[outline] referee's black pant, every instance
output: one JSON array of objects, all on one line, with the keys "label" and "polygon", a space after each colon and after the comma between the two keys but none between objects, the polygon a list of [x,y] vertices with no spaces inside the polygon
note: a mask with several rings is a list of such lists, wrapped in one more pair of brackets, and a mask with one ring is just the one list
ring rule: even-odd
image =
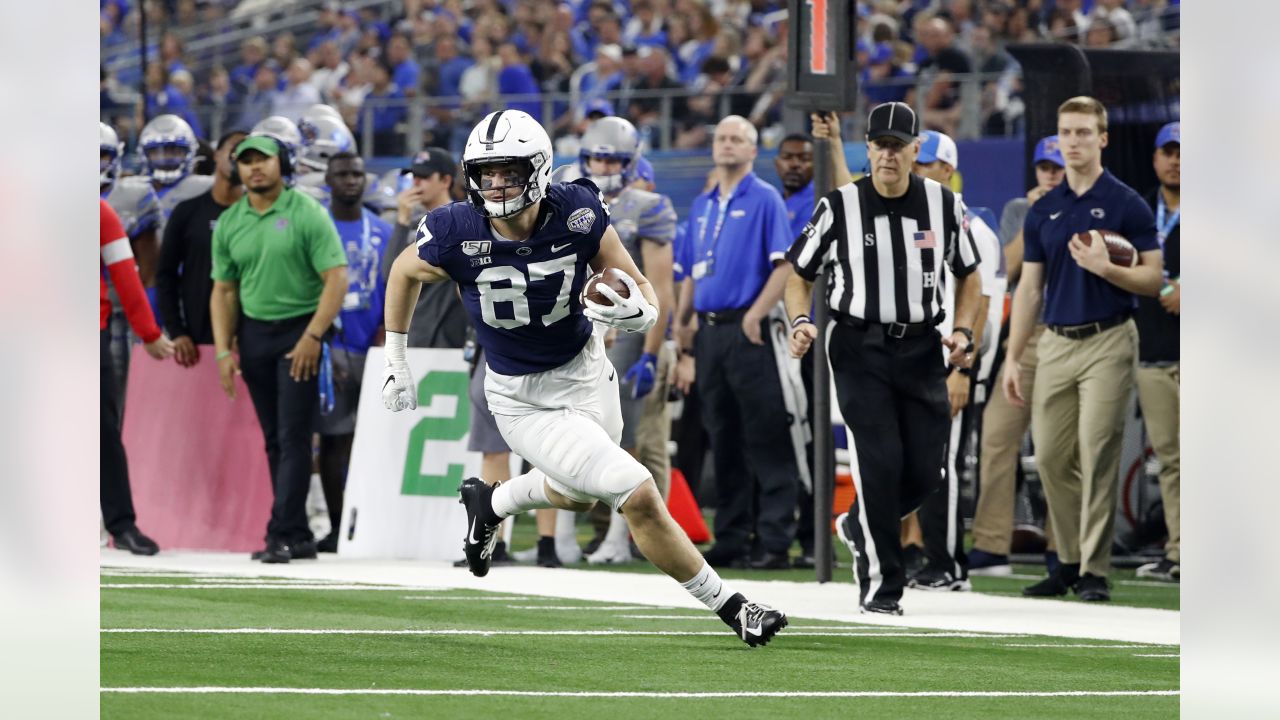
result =
[{"label": "referee's black pant", "polygon": [[100,331],[100,504],[104,525],[107,531],[114,536],[135,528],[136,518],[132,499],[127,458],[121,437],[121,405],[110,345],[110,329]]},{"label": "referee's black pant", "polygon": [[274,500],[266,534],[266,542],[277,539],[289,544],[314,540],[305,510],[312,468],[312,434],[317,426],[319,407],[317,377],[304,381],[294,381],[289,375],[291,360],[284,357],[300,339],[310,319],[309,314],[280,321],[259,321],[242,315],[238,335],[242,376],[248,388],[263,432],[273,487]]},{"label": "referee's black pant", "polygon": [[858,551],[857,569],[862,604],[872,600],[898,601],[906,581],[900,541],[900,520],[920,506],[925,498],[939,487],[949,424],[949,404],[945,383],[946,371],[939,335],[935,330],[900,338],[887,337],[884,325],[873,323],[862,329],[838,323],[832,326],[829,342],[829,356],[841,412],[852,435],[851,455],[856,459],[856,498],[849,510],[853,539]]},{"label": "referee's black pant", "polygon": [[729,314],[729,319],[714,325],[703,319],[695,341],[698,390],[703,420],[712,448],[718,502],[714,522],[716,554],[746,556],[755,541],[765,553],[787,553],[795,536],[798,474],[776,361],[765,320],[760,324],[764,345],[753,345],[742,332],[740,315]]}]

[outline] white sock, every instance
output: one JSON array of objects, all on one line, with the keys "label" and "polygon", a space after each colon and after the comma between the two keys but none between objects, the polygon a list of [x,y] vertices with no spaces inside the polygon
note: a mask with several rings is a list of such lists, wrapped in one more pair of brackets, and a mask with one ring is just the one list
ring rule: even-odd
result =
[{"label": "white sock", "polygon": [[562,509],[558,509],[556,519],[555,530],[554,534],[558,544],[566,542],[576,545],[576,513],[570,510]]},{"label": "white sock", "polygon": [[700,571],[690,580],[681,584],[690,594],[713,611],[719,611],[724,605],[735,593],[731,587],[724,583],[716,571],[708,564],[704,563]]},{"label": "white sock", "polygon": [[545,475],[540,471],[534,470],[504,482],[495,489],[492,498],[492,508],[499,518],[507,518],[531,510],[552,507],[547,497],[545,489]]},{"label": "white sock", "polygon": [[611,521],[604,540],[604,543],[615,545],[628,545],[629,526],[625,516],[620,513],[611,513]]}]

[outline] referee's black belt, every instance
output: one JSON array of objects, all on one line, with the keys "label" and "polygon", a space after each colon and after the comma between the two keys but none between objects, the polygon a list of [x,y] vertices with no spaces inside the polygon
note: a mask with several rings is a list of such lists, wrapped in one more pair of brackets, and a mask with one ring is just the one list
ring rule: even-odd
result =
[{"label": "referee's black belt", "polygon": [[1128,314],[1122,314],[1114,317],[1091,323],[1080,325],[1047,325],[1051,331],[1065,338],[1076,340],[1085,339],[1128,321],[1132,317]]},{"label": "referee's black belt", "polygon": [[710,312],[700,312],[697,314],[701,325],[714,326],[735,323],[740,323],[747,312],[749,308],[746,307],[727,310]]},{"label": "referee's black belt", "polygon": [[937,323],[886,323],[874,322],[841,313],[832,312],[831,316],[838,323],[854,329],[863,330],[881,329],[885,336],[898,339],[923,335],[933,332]]}]

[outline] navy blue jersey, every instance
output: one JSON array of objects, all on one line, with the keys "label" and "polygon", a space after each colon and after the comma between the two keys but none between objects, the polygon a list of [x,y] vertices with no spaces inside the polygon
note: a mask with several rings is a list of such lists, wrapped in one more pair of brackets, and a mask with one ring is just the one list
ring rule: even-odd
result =
[{"label": "navy blue jersey", "polygon": [[592,322],[582,315],[580,293],[591,272],[588,263],[598,253],[602,236],[609,224],[607,208],[596,186],[586,179],[550,185],[541,206],[535,232],[523,242],[501,240],[492,230],[488,220],[467,202],[456,202],[437,209],[425,216],[417,230],[418,257],[443,270],[460,285],[463,303],[477,331],[477,339],[492,370],[503,375],[523,375],[554,369],[575,358],[592,334]]}]

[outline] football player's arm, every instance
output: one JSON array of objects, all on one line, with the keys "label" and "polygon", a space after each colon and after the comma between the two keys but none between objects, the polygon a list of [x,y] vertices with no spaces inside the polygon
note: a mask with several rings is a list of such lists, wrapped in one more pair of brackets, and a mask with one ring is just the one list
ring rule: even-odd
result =
[{"label": "football player's arm", "polygon": [[159,257],[159,244],[154,226],[130,239],[138,267],[138,272],[144,287],[149,288],[154,287]]},{"label": "football player's arm", "polygon": [[604,230],[598,253],[589,263],[594,272],[600,272],[609,267],[617,268],[625,273],[633,279],[645,300],[656,309],[660,309],[659,299],[651,283],[639,270],[634,261],[623,245],[615,229],[611,225]]},{"label": "football player's arm", "polygon": [[387,281],[384,311],[384,326],[388,332],[407,333],[420,292],[422,283],[441,282],[450,279],[445,271],[421,259],[418,255],[416,246],[411,245],[405,248],[394,260]]},{"label": "football player's arm", "polygon": [[661,348],[666,336],[670,314],[675,310],[675,298],[673,284],[673,252],[671,243],[658,243],[642,239],[639,244],[650,283],[653,288],[658,301],[658,320],[646,335],[643,352],[656,355]]}]

